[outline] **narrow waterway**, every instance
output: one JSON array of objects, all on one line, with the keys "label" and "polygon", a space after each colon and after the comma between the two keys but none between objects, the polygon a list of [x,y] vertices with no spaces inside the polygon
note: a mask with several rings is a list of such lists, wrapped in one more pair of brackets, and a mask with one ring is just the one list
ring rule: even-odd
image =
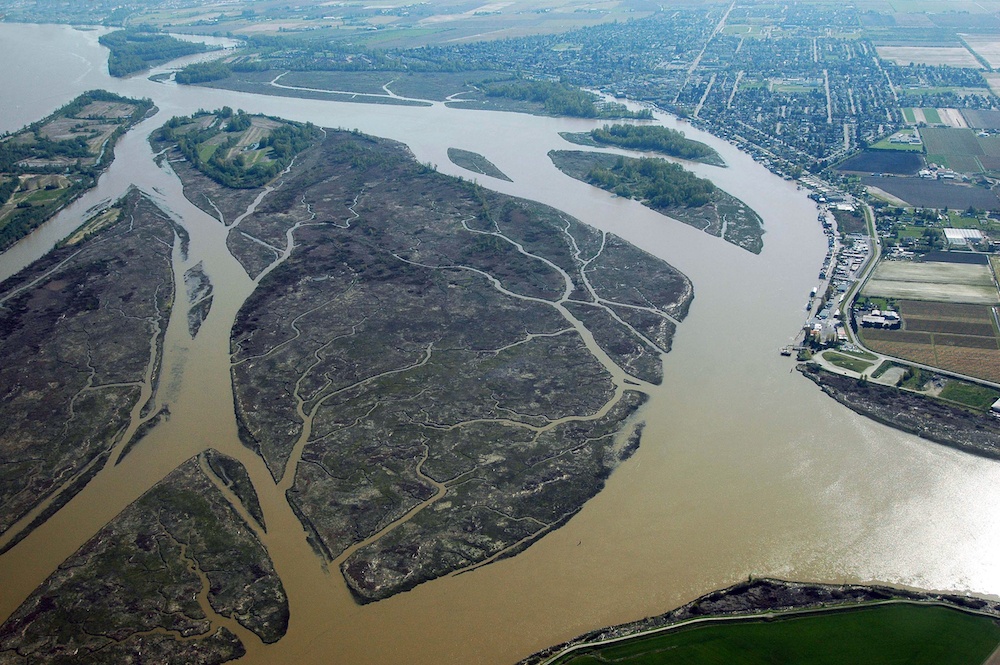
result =
[{"label": "narrow waterway", "polygon": [[[215,289],[212,310],[194,341],[188,334],[180,296],[166,338],[159,404],[169,404],[172,415],[117,466],[110,466],[51,520],[0,559],[0,619],[5,618],[60,563],[117,513],[185,459],[211,446],[244,461],[260,497],[269,531],[262,535],[290,598],[289,634],[275,645],[249,644],[245,663],[510,663],[542,647],[599,626],[658,613],[752,574],[821,581],[877,581],[926,588],[1000,595],[1000,465],[907,436],[859,417],[820,393],[777,353],[796,333],[826,247],[813,204],[795,186],[774,176],[728,144],[682,125],[688,135],[713,145],[730,167],[690,166],[756,209],[766,221],[765,248],[760,257],[560,174],[550,163],[547,150],[572,148],[557,133],[590,129],[594,122],[432,107],[376,106],[258,96],[108,77],[96,34],[59,26],[0,26],[0,51],[20,64],[0,72],[5,102],[0,108],[0,130],[13,130],[93,87],[153,98],[161,112],[125,136],[98,187],[0,259],[0,278],[11,275],[75,228],[93,206],[118,197],[133,183],[151,195],[191,233],[190,253],[176,258],[175,276],[201,262]],[[509,183],[478,175],[483,186],[551,204],[603,230],[614,232],[669,262],[693,279],[696,299],[665,360],[665,379],[642,412],[648,423],[638,453],[611,476],[606,488],[567,524],[514,558],[422,585],[410,592],[365,607],[355,605],[337,571],[326,572],[305,542],[303,531],[261,460],[237,441],[229,371],[229,330],[253,283],[225,248],[225,227],[184,199],[172,171],[155,165],[145,136],[172,115],[223,105],[384,136],[407,143],[418,160],[465,178],[477,177],[449,163],[447,147],[482,153],[514,181]]]}]

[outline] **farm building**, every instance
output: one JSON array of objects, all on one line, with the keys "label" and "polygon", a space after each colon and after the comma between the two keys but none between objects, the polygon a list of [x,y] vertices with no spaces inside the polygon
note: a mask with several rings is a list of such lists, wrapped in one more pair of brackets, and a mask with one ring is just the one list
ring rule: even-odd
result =
[{"label": "farm building", "polygon": [[881,311],[876,309],[861,317],[861,325],[865,327],[895,329],[899,328],[901,324],[901,319],[898,313],[892,310],[887,310]]},{"label": "farm building", "polygon": [[943,230],[948,243],[955,246],[965,246],[971,243],[982,241],[983,235],[981,231],[977,229],[961,228],[945,228]]}]

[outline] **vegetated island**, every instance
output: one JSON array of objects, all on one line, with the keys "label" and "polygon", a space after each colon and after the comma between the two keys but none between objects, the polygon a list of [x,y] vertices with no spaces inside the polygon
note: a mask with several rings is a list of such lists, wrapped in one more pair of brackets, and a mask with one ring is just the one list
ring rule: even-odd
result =
[{"label": "vegetated island", "polygon": [[701,142],[686,138],[683,132],[662,126],[652,125],[636,125],[616,124],[584,132],[576,133],[560,132],[560,136],[572,143],[593,147],[614,146],[633,150],[653,152],[668,156],[724,167],[726,163],[715,149]]},{"label": "vegetated island", "polygon": [[191,116],[171,118],[154,136],[154,143],[175,145],[178,151],[198,170],[224,186],[237,189],[255,189],[263,186],[289,166],[294,156],[307,147],[319,136],[320,130],[309,123],[297,123],[267,116],[252,116],[240,110],[234,111],[228,106],[214,112],[201,111]]},{"label": "vegetated island", "polygon": [[763,248],[763,234],[762,221],[755,211],[737,198],[715,186],[710,180],[698,177],[678,165],[659,158],[633,158],[604,153],[585,151],[552,151],[548,154],[556,167],[571,177],[604,189],[624,198],[635,198],[651,209],[695,227],[756,254]]},{"label": "vegetated island", "polygon": [[511,179],[484,156],[474,152],[450,147],[447,152],[449,159],[458,166],[472,172],[511,182]]},{"label": "vegetated island", "polygon": [[222,464],[243,468],[238,461],[210,450],[180,466],[116,517],[68,559],[0,626],[0,660],[15,662],[57,662],[70,658],[90,663],[158,662],[219,664],[245,655],[245,639],[274,643],[285,634],[289,617],[287,597],[268,555],[255,531],[261,527],[245,522],[221,492],[223,482],[213,469]]},{"label": "vegetated island", "polygon": [[212,49],[204,43],[181,40],[149,27],[140,26],[116,31],[103,35],[99,39],[99,43],[110,50],[108,62],[109,73],[115,77],[123,77],[181,57],[204,52]]},{"label": "vegetated island", "polygon": [[542,115],[616,119],[620,118],[653,119],[651,110],[630,111],[624,104],[605,101],[598,95],[569,84],[555,81],[515,78],[480,82],[474,87],[480,94],[449,102],[449,106],[461,108],[474,108],[521,111]]},{"label": "vegetated island", "polygon": [[[750,649],[755,636],[743,631],[739,643],[726,642],[726,634],[759,625],[773,632],[767,634],[780,641],[768,644],[768,652],[774,654],[783,643],[774,629],[782,623],[781,613],[803,611],[800,621],[810,617],[812,634],[791,635],[793,649],[801,660],[809,647],[820,650],[812,653],[818,662],[839,662],[830,652],[837,629],[817,645],[817,633],[823,633],[826,624],[854,618],[848,613],[861,611],[849,632],[853,649],[859,640],[868,640],[862,653],[899,657],[900,649],[913,648],[916,663],[936,664],[951,656],[953,663],[979,663],[995,649],[1000,638],[1000,603],[979,598],[908,590],[882,586],[801,583],[765,578],[752,579],[705,595],[681,607],[661,615],[590,632],[539,652],[517,663],[527,665],[606,662],[602,655],[621,663],[645,662],[651,653],[675,653],[678,659],[663,662],[701,662],[696,655],[706,653],[688,641],[679,643],[674,640],[683,633],[669,630],[673,625],[685,633],[697,629],[698,624],[683,628],[679,625],[706,618],[698,645],[717,657],[733,650],[741,657],[756,655]],[[960,630],[964,638],[960,650],[953,639],[939,640],[937,634],[953,635]],[[898,641],[889,636],[908,628],[916,632]],[[713,658],[704,662],[724,662]],[[613,639],[613,644],[598,644]]]},{"label": "vegetated island", "polygon": [[824,392],[855,412],[902,431],[967,452],[1000,460],[1000,421],[988,413],[947,403],[935,398],[868,381],[827,372],[811,362],[798,365],[800,372],[819,386]]},{"label": "vegetated island", "polygon": [[97,178],[112,162],[114,145],[125,132],[149,113],[153,107],[152,101],[131,99],[101,90],[93,90],[83,94],[45,118],[0,139],[0,251],[6,249],[35,229],[96,184]]},{"label": "vegetated island", "polygon": [[233,382],[241,441],[263,458],[276,481],[294,473],[286,497],[303,523],[317,555],[340,570],[358,602],[376,601],[440,576],[468,569],[514,554],[569,519],[638,445],[645,385],[659,383],[676,323],[685,317],[692,294],[690,282],[676,270],[613,235],[602,233],[546,206],[498,194],[416,163],[403,145],[357,133],[327,130],[280,177],[262,189],[233,189],[183,160],[176,139],[218,121],[212,116],[184,119],[153,141],[157,148],[175,146],[167,153],[189,199],[230,226],[230,249],[260,285],[239,311],[232,334]]},{"label": "vegetated island", "polygon": [[[112,208],[96,215],[56,250],[0,285],[0,396],[0,424],[0,536],[17,526],[6,550],[73,497],[106,465],[114,463],[142,425],[158,416],[157,394],[163,339],[175,293],[171,256],[175,243],[183,243],[186,234],[146,198],[133,191]],[[17,525],[35,507],[42,510],[29,525]]]}]

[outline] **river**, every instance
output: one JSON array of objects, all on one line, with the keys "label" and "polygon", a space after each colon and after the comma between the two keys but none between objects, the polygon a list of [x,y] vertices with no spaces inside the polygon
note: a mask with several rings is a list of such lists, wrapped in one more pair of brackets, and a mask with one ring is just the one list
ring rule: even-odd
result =
[{"label": "river", "polygon": [[[0,24],[0,53],[18,66],[0,70],[0,130],[12,131],[93,87],[153,98],[161,112],[129,133],[116,148],[116,160],[94,190],[0,258],[0,280],[36,258],[79,224],[91,207],[119,196],[133,183],[154,195],[191,233],[191,256],[177,259],[176,274],[202,260],[215,286],[215,305],[195,341],[189,339],[181,311],[167,332],[161,400],[170,402],[172,415],[117,467],[106,470],[58,514],[0,559],[0,619],[5,618],[56,566],[118,512],[183,460],[209,446],[241,457],[259,489],[269,530],[265,540],[290,597],[291,619],[288,635],[273,646],[249,643],[244,663],[511,663],[540,648],[597,627],[664,612],[701,594],[753,575],[832,582],[867,581],[997,596],[1000,589],[1000,464],[917,439],[859,417],[820,392],[777,353],[796,335],[826,247],[813,204],[795,185],[777,178],[729,144],[683,124],[684,132],[717,148],[730,168],[691,167],[758,210],[765,222],[765,248],[759,257],[560,174],[546,157],[547,150],[571,148],[557,132],[590,130],[595,122],[432,107],[379,106],[268,97],[151,82],[142,76],[121,81],[108,77],[97,33],[64,27]],[[354,128],[407,143],[417,159],[450,174],[473,177],[447,160],[448,146],[482,153],[514,180],[510,183],[479,176],[482,185],[556,206],[590,224],[617,234],[683,270],[694,282],[695,300],[665,360],[664,381],[643,411],[648,423],[639,452],[612,475],[605,489],[564,526],[516,556],[370,605],[354,605],[339,574],[324,572],[267,472],[237,441],[229,384],[228,325],[254,286],[225,249],[221,226],[182,198],[176,177],[153,164],[146,135],[170,116],[223,105],[334,127]]]}]

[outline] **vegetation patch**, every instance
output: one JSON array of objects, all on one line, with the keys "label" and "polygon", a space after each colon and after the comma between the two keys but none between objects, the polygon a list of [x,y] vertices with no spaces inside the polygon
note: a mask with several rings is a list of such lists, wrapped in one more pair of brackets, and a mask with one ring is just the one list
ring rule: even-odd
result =
[{"label": "vegetation patch", "polygon": [[[192,201],[226,221],[255,206],[230,236],[230,249],[252,275],[271,268],[239,313],[232,334],[234,392],[241,440],[264,460],[275,479],[294,473],[287,497],[318,554],[342,573],[359,602],[376,601],[433,578],[514,554],[573,515],[635,446],[633,416],[645,400],[638,375],[659,378],[659,353],[668,350],[675,322],[686,316],[691,284],[673,269],[614,236],[596,231],[551,208],[497,194],[417,164],[402,145],[352,132],[328,130],[314,145],[301,151],[279,187],[266,191],[225,188],[186,162],[172,163]],[[176,125],[174,140],[211,128],[217,117]],[[593,327],[605,346],[591,351],[577,327]],[[196,270],[186,277],[193,298],[207,292]],[[293,237],[291,252],[279,260],[271,248],[283,247]]]},{"label": "vegetation patch", "polygon": [[594,146],[615,146],[633,150],[653,152],[669,156],[725,167],[725,162],[715,150],[706,144],[686,138],[682,132],[657,125],[631,125],[617,124],[583,133],[560,133],[562,137],[573,143]]},{"label": "vegetation patch", "polygon": [[980,385],[957,380],[953,380],[948,382],[942,390],[939,396],[944,399],[966,405],[981,411],[987,411],[1000,397],[1000,391]]},{"label": "vegetation patch", "polygon": [[658,158],[631,158],[603,153],[574,151],[551,151],[549,155],[555,165],[568,175],[626,198],[635,198],[648,207],[685,223],[696,227],[754,253],[759,253],[763,246],[763,233],[762,222],[758,215],[741,201],[713,185],[710,180],[698,177],[680,166]]},{"label": "vegetation patch", "polygon": [[[876,642],[881,638],[877,632],[894,630],[895,623],[916,622],[889,640],[913,638],[902,648],[907,655],[922,645],[941,650],[947,649],[949,625],[964,626],[980,649],[988,649],[989,642],[1000,640],[994,617],[1000,613],[996,602],[963,596],[951,596],[876,586],[808,584],[771,579],[752,579],[708,594],[667,613],[626,624],[599,629],[530,656],[518,665],[535,665],[573,662],[708,663],[868,662],[877,663],[895,662],[891,649],[881,643],[872,647],[873,657],[835,659],[837,649],[853,650],[857,644],[842,644],[853,639]],[[739,649],[735,636],[752,638]],[[917,630],[931,631],[933,626],[946,629],[933,635]],[[850,616],[857,611],[874,611],[875,615]],[[676,650],[684,649],[681,660],[673,660]],[[905,662],[937,662],[916,657]],[[706,641],[691,636],[688,631],[697,631]],[[830,640],[825,644],[817,640],[825,633]],[[790,625],[786,622],[806,620],[806,624]],[[898,614],[891,608],[911,608]],[[976,650],[969,663],[978,663]]]}]

